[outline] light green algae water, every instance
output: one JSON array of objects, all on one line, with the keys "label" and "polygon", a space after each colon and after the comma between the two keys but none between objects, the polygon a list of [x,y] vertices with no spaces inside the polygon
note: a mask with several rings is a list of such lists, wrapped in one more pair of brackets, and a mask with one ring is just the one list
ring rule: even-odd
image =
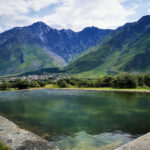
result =
[{"label": "light green algae water", "polygon": [[4,116],[13,121],[21,127],[30,130],[46,139],[51,141],[55,144],[62,150],[111,150],[134,139],[134,138],[146,133],[150,131],[150,94],[124,93],[115,93],[88,91],[66,90],[52,90],[44,89],[42,90],[28,90],[22,91],[4,92],[0,92],[0,114]]}]

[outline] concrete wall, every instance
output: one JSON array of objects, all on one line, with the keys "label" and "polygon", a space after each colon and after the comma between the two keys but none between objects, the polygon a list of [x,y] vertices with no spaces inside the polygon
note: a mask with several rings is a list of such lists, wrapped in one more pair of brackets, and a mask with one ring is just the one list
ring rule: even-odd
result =
[{"label": "concrete wall", "polygon": [[51,143],[34,134],[31,132],[21,129],[16,125],[12,122],[5,118],[1,116],[0,117],[0,141],[4,143],[5,145],[9,147],[13,150],[59,150],[58,148]]},{"label": "concrete wall", "polygon": [[149,133],[147,134],[146,134],[136,139],[135,140],[128,143],[114,150],[150,150],[150,133]]}]

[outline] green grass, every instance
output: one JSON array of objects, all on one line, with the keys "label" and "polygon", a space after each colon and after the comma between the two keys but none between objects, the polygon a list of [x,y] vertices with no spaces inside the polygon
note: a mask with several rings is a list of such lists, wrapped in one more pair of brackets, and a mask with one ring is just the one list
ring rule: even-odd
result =
[{"label": "green grass", "polygon": [[[54,88],[59,89],[69,89],[84,90],[90,90],[105,91],[132,91],[139,92],[137,91],[142,92],[142,91],[145,92],[143,91],[150,92],[150,88],[146,87],[144,88],[138,87],[134,89],[128,89],[114,88],[109,87],[107,88],[96,88],[88,87],[90,88],[80,87],[72,86],[70,85],[66,88],[60,88],[58,85],[48,84],[44,87],[42,88],[52,89],[56,89]],[[38,88],[30,88],[33,89],[40,89]]]},{"label": "green grass", "polygon": [[0,150],[11,150],[11,149],[7,147],[1,142],[0,143]]},{"label": "green grass", "polygon": [[[105,92],[110,91],[111,93],[111,91],[126,92],[131,92],[129,91],[136,92],[150,92],[150,88],[149,87],[145,87],[143,88],[139,87],[131,89],[125,88],[127,89],[116,88],[106,87],[108,88],[103,87],[102,89],[102,87],[98,88],[90,87],[87,88],[83,87],[78,87],[69,85],[65,88],[61,88],[56,84],[48,84],[44,87],[28,88],[27,90],[43,89],[64,89],[68,90],[66,89],[71,90],[71,89],[78,90],[89,90],[93,91],[91,90],[102,91],[107,91]],[[4,91],[14,91],[19,90],[15,88],[11,88]]]}]

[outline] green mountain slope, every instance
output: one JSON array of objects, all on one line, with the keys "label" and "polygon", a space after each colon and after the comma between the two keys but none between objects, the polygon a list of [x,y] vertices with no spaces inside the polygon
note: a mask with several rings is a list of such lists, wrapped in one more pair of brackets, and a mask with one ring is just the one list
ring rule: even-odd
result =
[{"label": "green mountain slope", "polygon": [[3,50],[1,50],[0,61],[0,74],[2,75],[14,73],[18,73],[30,71],[38,70],[38,69],[51,67],[52,68],[58,66],[56,67],[60,67],[60,65],[54,61],[53,61],[51,57],[49,56],[40,48],[36,46],[32,45],[24,46],[20,44],[16,44],[15,42],[15,45],[13,45],[13,49],[10,48],[12,45],[8,44],[4,46],[3,45]]},{"label": "green mountain slope", "polygon": [[77,56],[88,49],[89,47],[94,46],[102,41],[104,36],[105,36],[112,32],[112,30],[107,30],[101,29],[94,27],[88,27],[79,32],[75,32],[71,30],[66,30],[64,29],[60,30],[54,29],[42,22],[38,22],[29,26],[23,27],[16,27],[10,30],[0,33],[0,76],[4,75],[34,71],[42,69],[49,68],[63,67],[67,65]]},{"label": "green mountain slope", "polygon": [[136,41],[133,45],[127,52],[122,54],[119,59],[118,59],[114,65],[117,69],[127,71],[136,71],[141,72],[150,71],[150,29],[149,29],[142,35],[140,39]]},{"label": "green mountain slope", "polygon": [[66,71],[71,72],[89,74],[104,74],[117,72],[124,71],[146,71],[150,70],[150,61],[148,61],[148,59],[150,55],[150,40],[149,42],[150,36],[150,16],[146,16],[141,18],[138,22],[130,23],[127,24],[119,28],[110,35],[103,44],[98,47],[97,47],[92,51],[80,57],[73,62],[68,66],[65,69]]}]

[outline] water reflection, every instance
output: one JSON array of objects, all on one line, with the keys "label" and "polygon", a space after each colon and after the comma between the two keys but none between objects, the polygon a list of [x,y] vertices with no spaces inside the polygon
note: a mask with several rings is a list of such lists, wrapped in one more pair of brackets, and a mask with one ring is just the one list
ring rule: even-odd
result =
[{"label": "water reflection", "polygon": [[14,121],[21,126],[30,130],[40,135],[49,140],[53,140],[55,142],[60,146],[61,150],[88,150],[89,147],[93,150],[109,149],[108,146],[113,148],[130,140],[137,136],[145,133],[150,130],[150,95],[146,94],[124,93],[105,93],[90,91],[92,92],[87,91],[61,90],[33,90],[31,91],[5,92],[0,92],[0,113],[6,116],[10,119]]}]

